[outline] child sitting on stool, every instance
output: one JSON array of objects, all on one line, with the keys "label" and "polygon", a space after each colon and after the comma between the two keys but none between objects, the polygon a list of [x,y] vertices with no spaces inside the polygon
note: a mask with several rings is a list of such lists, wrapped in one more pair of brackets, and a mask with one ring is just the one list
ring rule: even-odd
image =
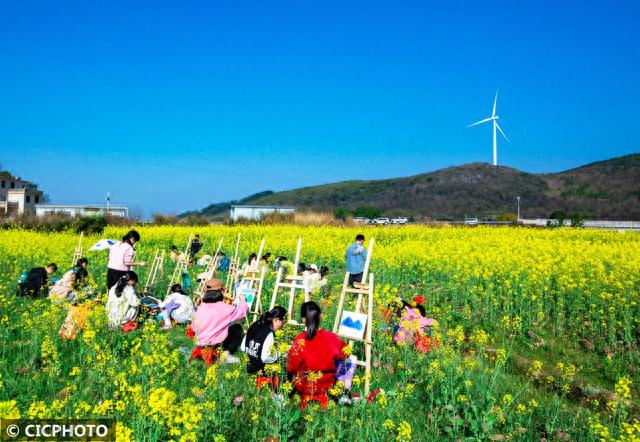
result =
[{"label": "child sitting on stool", "polygon": [[248,306],[243,295],[237,295],[238,305],[231,305],[224,302],[223,285],[217,278],[213,278],[205,284],[205,292],[200,305],[194,315],[192,326],[197,342],[191,356],[191,360],[199,357],[205,360],[206,364],[211,364],[218,353],[218,349],[222,348],[223,352],[221,360],[227,363],[236,363],[240,360],[232,355],[237,352],[243,337],[243,330],[241,324],[231,324],[246,317]]},{"label": "child sitting on stool", "polygon": [[247,372],[250,374],[258,374],[256,385],[257,388],[264,384],[270,384],[275,389],[278,385],[278,378],[274,377],[264,376],[263,370],[267,364],[271,364],[277,361],[279,355],[275,348],[275,332],[282,328],[287,313],[286,309],[280,306],[275,306],[272,310],[268,311],[261,315],[259,319],[250,326],[245,337],[242,342],[241,347],[241,351],[245,352],[249,356],[249,360],[247,364]]},{"label": "child sitting on stool", "polygon": [[301,408],[305,409],[309,401],[319,401],[323,409],[327,406],[329,391],[336,381],[336,361],[344,360],[346,356],[343,351],[347,344],[335,334],[321,328],[321,310],[317,303],[310,301],[302,304],[301,313],[302,322],[306,325],[306,331],[299,334],[294,340],[288,355],[289,359],[288,372],[292,379],[295,391],[301,395]]}]

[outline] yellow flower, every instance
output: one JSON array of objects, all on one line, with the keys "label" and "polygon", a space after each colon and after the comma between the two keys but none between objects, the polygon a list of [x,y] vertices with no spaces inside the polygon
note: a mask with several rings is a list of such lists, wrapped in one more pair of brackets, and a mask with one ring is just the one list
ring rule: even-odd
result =
[{"label": "yellow flower", "polygon": [[398,426],[397,430],[396,441],[401,442],[407,442],[411,441],[412,431],[411,425],[406,421],[402,421]]},{"label": "yellow flower", "polygon": [[131,442],[135,440],[132,436],[133,434],[132,430],[120,422],[117,422],[116,425],[116,439],[115,437],[116,442]]},{"label": "yellow flower", "polygon": [[8,401],[0,402],[0,419],[20,419],[20,412],[17,406],[17,402],[14,400]]},{"label": "yellow flower", "polygon": [[615,386],[614,390],[617,397],[621,399],[631,399],[631,388],[632,382],[630,378],[626,376],[622,376],[618,381]]}]

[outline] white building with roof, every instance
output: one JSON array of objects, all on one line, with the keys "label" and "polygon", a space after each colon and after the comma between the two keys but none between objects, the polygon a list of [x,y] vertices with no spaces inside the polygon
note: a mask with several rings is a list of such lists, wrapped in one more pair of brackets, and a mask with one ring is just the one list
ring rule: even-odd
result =
[{"label": "white building with roof", "polygon": [[241,219],[258,220],[265,215],[273,213],[289,214],[295,212],[295,207],[291,206],[280,206],[258,205],[231,205],[230,210],[230,219],[234,221]]},{"label": "white building with roof", "polygon": [[52,214],[65,214],[73,217],[78,216],[89,216],[106,215],[106,214],[125,217],[128,216],[128,207],[124,206],[111,206],[107,207],[106,205],[76,205],[54,204],[37,204],[35,207],[36,216],[40,217]]},{"label": "white building with roof", "polygon": [[42,202],[44,195],[34,184],[19,177],[14,176],[8,172],[4,171],[0,173],[0,211],[3,216],[10,216],[35,213],[35,205]]}]

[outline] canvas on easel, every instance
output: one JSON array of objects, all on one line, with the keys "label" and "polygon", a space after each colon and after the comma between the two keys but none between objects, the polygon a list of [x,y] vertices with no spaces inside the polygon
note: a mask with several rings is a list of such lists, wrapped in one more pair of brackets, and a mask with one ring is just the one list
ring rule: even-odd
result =
[{"label": "canvas on easel", "polygon": [[302,243],[302,238],[299,238],[298,240],[295,258],[293,268],[293,273],[290,275],[283,275],[284,271],[283,265],[279,267],[277,274],[274,289],[271,300],[270,309],[275,307],[279,290],[283,288],[289,288],[289,299],[287,313],[288,319],[288,323],[295,325],[302,325],[292,318],[294,317],[295,299],[297,289],[303,293],[305,303],[309,300],[309,295],[304,282],[304,278],[300,275],[298,275],[298,269]]},{"label": "canvas on easel", "polygon": [[237,238],[236,245],[233,256],[230,261],[229,266],[227,273],[225,286],[226,290],[226,293],[232,293],[234,287],[238,280],[239,272],[239,257],[238,253],[239,251],[240,237],[240,233],[238,233]]},{"label": "canvas on easel", "polygon": [[163,249],[161,252],[156,248],[152,263],[144,286],[143,285],[142,293],[146,295],[151,294],[155,294],[157,290],[155,290],[158,281],[163,278],[164,274],[164,262],[165,252]]},{"label": "canvas on easel", "polygon": [[206,282],[215,276],[215,272],[219,266],[220,258],[219,252],[225,237],[221,237],[218,244],[216,251],[213,257],[209,262],[206,267],[204,272],[198,277],[198,285],[196,289],[193,294],[193,300],[196,301],[202,297],[204,293],[204,287]]},{"label": "canvas on easel", "polygon": [[[345,275],[334,322],[333,332],[349,340],[350,345],[354,342],[363,342],[365,353],[364,361],[358,358],[356,364],[365,368],[365,385],[364,391],[365,395],[369,395],[371,370],[373,314],[374,274],[368,274],[375,240],[371,238],[369,244],[361,283],[353,283],[353,287],[349,285],[349,272],[345,272]],[[355,303],[354,310],[345,310],[345,304],[352,305],[355,296]]]},{"label": "canvas on easel", "polygon": [[179,255],[176,261],[176,264],[169,282],[167,289],[167,295],[170,294],[171,288],[174,284],[179,283],[181,280],[183,273],[187,272],[188,261],[189,251],[190,250],[193,236],[193,234],[191,234],[188,239],[186,247],[184,253]]}]

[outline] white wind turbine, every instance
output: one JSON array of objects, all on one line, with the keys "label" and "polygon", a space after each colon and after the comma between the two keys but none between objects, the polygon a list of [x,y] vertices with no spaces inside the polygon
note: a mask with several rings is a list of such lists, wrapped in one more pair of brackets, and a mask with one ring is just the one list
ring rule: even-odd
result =
[{"label": "white wind turbine", "polygon": [[499,116],[496,113],[496,108],[498,91],[497,90],[495,95],[493,109],[491,117],[478,121],[467,126],[467,127],[471,127],[477,125],[492,121],[493,123],[493,165],[497,167],[497,131],[498,129],[507,142],[510,142],[506,135],[501,128],[498,123]]}]

